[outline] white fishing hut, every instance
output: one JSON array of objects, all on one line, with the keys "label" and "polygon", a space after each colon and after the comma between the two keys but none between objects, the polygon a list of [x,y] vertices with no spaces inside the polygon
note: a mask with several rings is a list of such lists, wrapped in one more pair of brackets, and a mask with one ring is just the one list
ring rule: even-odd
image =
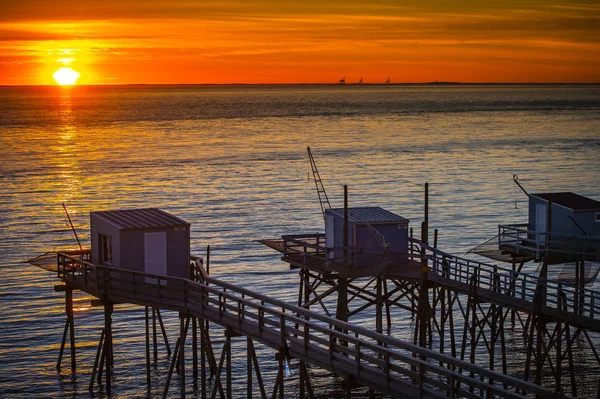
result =
[{"label": "white fishing hut", "polygon": [[96,212],[90,212],[91,240],[91,259],[93,264],[165,276],[189,278],[190,250],[190,224],[177,217],[157,208],[147,208],[145,209],[117,210]]}]

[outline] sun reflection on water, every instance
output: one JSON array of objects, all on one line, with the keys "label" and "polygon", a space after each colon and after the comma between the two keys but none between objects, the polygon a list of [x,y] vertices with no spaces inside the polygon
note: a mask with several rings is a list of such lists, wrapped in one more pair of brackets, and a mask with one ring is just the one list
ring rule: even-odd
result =
[{"label": "sun reflection on water", "polygon": [[73,94],[69,91],[63,93],[59,100],[58,121],[58,129],[59,133],[57,161],[58,173],[62,189],[59,194],[59,200],[62,202],[67,202],[77,197],[79,189],[81,186],[81,171],[80,164],[82,156],[78,148],[78,132],[75,124],[76,118],[75,108]]}]

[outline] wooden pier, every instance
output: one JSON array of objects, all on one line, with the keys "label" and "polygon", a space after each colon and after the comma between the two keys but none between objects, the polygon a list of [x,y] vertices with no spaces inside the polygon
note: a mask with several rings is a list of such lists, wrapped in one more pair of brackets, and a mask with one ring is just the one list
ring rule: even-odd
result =
[{"label": "wooden pier", "polygon": [[[233,397],[233,380],[231,376],[231,337],[246,336],[247,343],[248,375],[244,383],[249,397],[253,396],[252,384],[255,379],[260,387],[261,397],[267,397],[253,343],[259,342],[271,348],[278,354],[279,370],[270,398],[283,397],[285,359],[299,361],[300,385],[300,398],[315,396],[310,381],[307,364],[327,370],[347,380],[347,397],[351,396],[351,386],[361,386],[397,398],[429,397],[433,398],[460,397],[470,398],[489,397],[521,398],[530,397],[564,397],[563,393],[474,364],[415,343],[402,341],[298,306],[277,300],[209,277],[198,262],[194,263],[194,279],[167,277],[94,265],[86,260],[88,255],[80,252],[76,255],[61,252],[57,256],[58,276],[64,283],[67,301],[67,324],[70,316],[69,300],[73,290],[80,290],[96,297],[104,306],[105,325],[101,333],[90,389],[95,378],[101,379],[103,370],[106,389],[110,396],[114,361],[112,316],[115,303],[128,303],[146,307],[146,365],[147,379],[150,384],[150,357],[149,308],[176,311],[180,317],[180,331],[173,355],[163,397],[168,397],[171,378],[178,364],[180,383],[180,396],[185,397],[188,390],[185,381],[187,363],[193,361],[193,390],[200,390],[201,397]],[[495,276],[489,281],[485,273],[479,273],[477,295],[487,290],[527,301],[531,294],[528,282],[520,292],[509,279],[496,290]],[[468,276],[472,266],[462,264],[455,258],[452,262],[453,277],[442,275],[436,285],[446,281],[460,282],[460,290],[473,286]],[[225,331],[226,340],[219,357],[215,356],[207,329],[208,323]],[[581,323],[595,315],[597,310],[595,305],[576,315]],[[71,329],[71,367],[75,373],[75,337]],[[185,350],[191,340],[191,360]],[[207,380],[207,372],[215,377],[211,385]],[[66,328],[61,351],[65,348]],[[435,266],[437,255],[430,259]],[[190,323],[193,334],[189,338]]]},{"label": "wooden pier", "polygon": [[[411,312],[416,318],[413,343],[437,350],[492,370],[498,369],[507,374],[511,361],[507,353],[505,334],[517,325],[523,333],[523,341],[526,351],[525,366],[520,372],[524,380],[533,380],[537,384],[544,382],[558,395],[569,391],[574,397],[579,392],[574,358],[577,352],[574,341],[589,350],[600,368],[600,359],[596,347],[600,341],[600,292],[581,285],[571,285],[547,279],[548,263],[544,261],[539,275],[522,271],[523,263],[506,268],[471,260],[446,253],[423,241],[410,237],[408,261],[396,260],[393,254],[367,254],[357,248],[346,247],[347,258],[328,259],[324,234],[284,235],[282,240],[264,241],[267,245],[282,252],[282,260],[299,270],[300,280],[298,305],[303,307],[320,306],[326,314],[345,320],[367,310],[375,317],[376,330],[383,334],[385,317],[389,332],[392,326],[391,309]],[[328,309],[325,299],[335,299],[335,309]],[[371,259],[370,266],[356,259]],[[600,396],[600,381],[594,381],[597,387]]]}]

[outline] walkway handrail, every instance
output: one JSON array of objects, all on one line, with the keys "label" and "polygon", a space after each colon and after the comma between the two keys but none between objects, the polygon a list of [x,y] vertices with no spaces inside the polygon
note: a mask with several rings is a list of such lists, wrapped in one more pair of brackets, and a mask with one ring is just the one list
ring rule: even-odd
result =
[{"label": "walkway handrail", "polygon": [[532,303],[537,287],[541,285],[545,287],[546,292],[543,305],[548,308],[589,319],[588,327],[592,327],[593,331],[600,331],[600,292],[586,287],[578,287],[558,281],[543,278],[527,272],[517,272],[507,268],[471,260],[448,254],[423,242],[419,243],[426,251],[426,256],[431,262],[430,268],[433,272],[435,282],[447,279],[463,284],[469,284],[473,275],[476,275],[476,288],[502,294],[517,300],[523,304]]},{"label": "walkway handrail", "polygon": [[[408,258],[420,262],[424,253],[425,258],[433,275],[433,281],[442,284],[452,284],[459,285],[467,289],[473,275],[476,275],[475,284],[478,291],[491,292],[504,295],[506,299],[510,298],[514,306],[524,310],[531,309],[536,289],[541,285],[545,286],[546,293],[541,311],[547,314],[549,310],[569,316],[573,315],[588,328],[594,331],[600,331],[600,291],[585,287],[579,287],[559,281],[543,278],[524,271],[518,272],[508,268],[468,259],[446,253],[420,240],[413,238],[409,238],[409,251]],[[319,247],[318,252],[306,252],[303,246],[307,239],[314,239],[315,235],[306,234],[297,236],[284,236],[284,255],[303,255],[305,260],[311,258],[323,261],[325,252],[333,248]],[[325,235],[318,235],[324,242]],[[348,247],[348,252],[354,248]],[[336,246],[335,250],[342,250]],[[288,242],[293,245],[287,246]]]},{"label": "walkway handrail", "polygon": [[498,244],[515,248],[518,252],[522,249],[536,253],[536,258],[540,258],[544,254],[565,254],[574,257],[585,257],[589,260],[600,260],[600,236],[596,235],[576,234],[553,232],[542,232],[528,229],[528,224],[516,224],[512,225],[498,225]]},{"label": "walkway handrail", "polygon": [[413,397],[420,394],[429,397],[463,396],[478,397],[484,394],[488,397],[524,398],[529,394],[545,397],[553,396],[551,390],[406,342],[281,301],[274,299],[217,279],[209,278],[203,283],[180,278],[161,276],[94,265],[60,252],[57,259],[59,274],[66,283],[105,300],[132,303],[174,310],[210,320],[279,350],[285,349],[292,355],[345,376],[349,376],[366,385],[398,397]]}]

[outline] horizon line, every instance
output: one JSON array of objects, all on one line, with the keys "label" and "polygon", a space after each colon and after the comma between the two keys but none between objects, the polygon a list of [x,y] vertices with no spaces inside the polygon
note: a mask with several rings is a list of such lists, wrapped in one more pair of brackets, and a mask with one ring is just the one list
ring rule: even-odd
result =
[{"label": "horizon line", "polygon": [[430,86],[443,85],[540,85],[598,85],[600,82],[461,82],[439,81],[431,81],[429,82],[392,82],[388,83],[384,82],[379,83],[375,82],[371,83],[367,82],[360,83],[356,82],[344,83],[240,83],[162,83],[130,83],[88,84],[63,85],[53,84],[0,84],[0,87],[54,87],[65,88],[82,87],[111,86],[341,86],[413,86],[426,85]]}]

